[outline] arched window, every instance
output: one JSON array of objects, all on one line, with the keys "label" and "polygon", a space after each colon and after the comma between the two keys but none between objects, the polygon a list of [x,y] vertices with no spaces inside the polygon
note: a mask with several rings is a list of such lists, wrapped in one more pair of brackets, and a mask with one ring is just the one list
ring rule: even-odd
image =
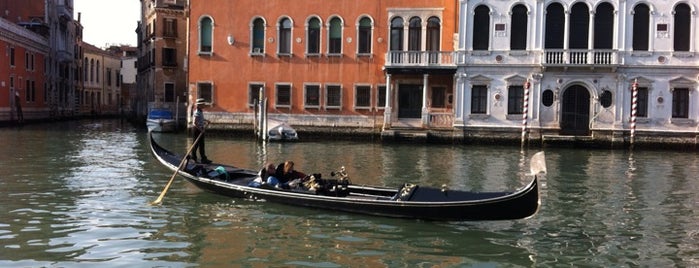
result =
[{"label": "arched window", "polygon": [[421,43],[422,39],[421,35],[422,31],[422,20],[418,17],[413,17],[409,20],[408,43],[408,51],[422,51]]},{"label": "arched window", "polygon": [[307,26],[307,54],[316,54],[320,53],[320,44],[321,24],[319,19],[314,17],[309,20]]},{"label": "arched window", "polygon": [[404,22],[402,18],[400,17],[395,17],[391,22],[390,48],[391,51],[402,51],[403,49],[403,28]]},{"label": "arched window", "polygon": [[490,20],[490,10],[487,6],[483,5],[479,5],[475,10],[473,26],[473,38],[472,42],[473,50],[488,50],[489,46],[489,40],[490,32],[489,34]]},{"label": "arched window", "polygon": [[261,18],[257,18],[253,21],[252,34],[252,53],[264,53],[265,33],[265,21]]},{"label": "arched window", "polygon": [[95,80],[98,84],[100,81],[100,73],[101,69],[99,59],[96,63],[95,76],[96,79]]},{"label": "arched window", "polygon": [[594,49],[612,49],[614,37],[613,35],[614,15],[614,7],[609,3],[604,2],[599,5],[596,10],[594,29]]},{"label": "arched window", "polygon": [[370,54],[372,46],[371,47],[372,39],[372,20],[368,17],[364,17],[359,20],[358,29],[357,53],[362,54]]},{"label": "arched window", "polygon": [[527,9],[524,5],[520,4],[514,6],[512,10],[511,24],[510,31],[511,29],[510,50],[526,50],[528,20]]},{"label": "arched window", "polygon": [[88,81],[89,77],[89,73],[88,75],[89,69],[89,62],[87,57],[84,58],[83,67],[83,79],[84,81]]},{"label": "arched window", "polygon": [[209,17],[202,17],[199,22],[199,53],[212,53],[213,28],[213,20]]},{"label": "arched window", "polygon": [[690,35],[691,11],[689,6],[685,3],[681,3],[676,6],[674,12],[674,51],[689,51],[690,45]]},{"label": "arched window", "polygon": [[564,11],[562,5],[558,3],[553,3],[548,6],[546,10],[545,35],[545,49],[562,49],[564,41],[564,24],[565,26]]},{"label": "arched window", "polygon": [[649,16],[650,10],[648,6],[644,4],[639,4],[634,8],[633,21],[633,34],[632,49],[635,51],[649,51],[649,30],[650,20]]},{"label": "arched window", "polygon": [[441,29],[441,23],[439,18],[435,17],[430,17],[427,21],[427,44],[426,51],[440,51]]},{"label": "arched window", "polygon": [[580,2],[573,5],[571,10],[569,30],[569,48],[574,49],[588,49],[589,23],[589,11],[588,6],[584,3]]},{"label": "arched window", "polygon": [[292,24],[291,20],[288,18],[284,18],[279,21],[278,29],[279,33],[278,34],[278,54],[291,54],[291,46],[292,38],[291,34]]},{"label": "arched window", "polygon": [[94,82],[95,65],[94,60],[95,59],[91,59],[90,62],[90,82]]},{"label": "arched window", "polygon": [[329,25],[328,54],[342,54],[342,22],[339,17],[335,17],[330,20]]}]

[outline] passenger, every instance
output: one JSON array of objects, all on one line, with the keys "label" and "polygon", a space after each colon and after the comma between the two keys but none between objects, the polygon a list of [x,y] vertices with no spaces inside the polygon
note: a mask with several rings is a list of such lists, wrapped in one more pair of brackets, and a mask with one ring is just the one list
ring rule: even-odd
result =
[{"label": "passenger", "polygon": [[286,161],[286,162],[279,165],[276,170],[275,176],[282,188],[289,188],[289,183],[293,181],[305,178],[306,176],[304,173],[294,170],[294,162],[290,161]]},{"label": "passenger", "polygon": [[278,180],[274,177],[275,171],[276,173],[275,166],[273,163],[267,163],[260,171],[259,177],[249,183],[248,186],[254,187],[258,187],[262,185],[264,183],[270,184],[273,186],[277,185],[279,183]]}]

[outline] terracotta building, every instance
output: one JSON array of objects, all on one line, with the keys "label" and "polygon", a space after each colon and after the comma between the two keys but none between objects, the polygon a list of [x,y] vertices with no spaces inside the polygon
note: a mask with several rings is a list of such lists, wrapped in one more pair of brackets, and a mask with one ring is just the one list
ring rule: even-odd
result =
[{"label": "terracotta building", "polygon": [[150,108],[166,108],[172,110],[173,114],[180,114],[183,119],[185,112],[185,96],[187,85],[187,63],[186,59],[187,51],[187,16],[186,9],[188,0],[141,0],[141,20],[136,31],[138,35],[138,53],[136,87],[139,95],[135,98],[136,102],[132,104],[136,108],[136,112],[145,122],[145,117]]},{"label": "terracotta building", "polygon": [[4,19],[0,18],[0,64],[0,122],[19,122],[26,120],[45,118],[49,111],[46,98],[44,61],[47,57],[49,50],[47,39],[40,35]]},{"label": "terracotta building", "polygon": [[252,124],[255,104],[260,98],[261,90],[268,100],[270,117],[298,126],[370,128],[379,130],[394,127],[452,127],[454,79],[456,65],[453,56],[457,20],[457,0],[373,0],[339,1],[297,0],[291,4],[287,1],[256,1],[190,0],[188,72],[189,104],[202,97],[212,104],[207,113],[214,124]]}]

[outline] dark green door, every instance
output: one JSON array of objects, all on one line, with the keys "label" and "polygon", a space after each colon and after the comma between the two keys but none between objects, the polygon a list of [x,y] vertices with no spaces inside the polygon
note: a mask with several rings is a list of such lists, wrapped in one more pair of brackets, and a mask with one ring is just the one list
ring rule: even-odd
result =
[{"label": "dark green door", "polygon": [[589,92],[584,86],[574,85],[567,89],[563,92],[562,103],[561,134],[564,135],[589,136],[590,98]]},{"label": "dark green door", "polygon": [[398,118],[421,118],[422,108],[422,85],[410,85],[400,84],[398,92],[399,97],[398,102]]}]

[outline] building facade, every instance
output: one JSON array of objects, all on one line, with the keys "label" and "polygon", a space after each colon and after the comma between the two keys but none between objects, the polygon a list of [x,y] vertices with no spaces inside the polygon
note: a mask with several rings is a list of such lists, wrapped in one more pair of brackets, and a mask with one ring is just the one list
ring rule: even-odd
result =
[{"label": "building facade", "polygon": [[699,73],[697,11],[698,1],[469,1],[461,0],[459,4],[461,17],[459,23],[460,32],[457,51],[456,100],[454,127],[463,130],[466,135],[480,134],[516,137],[521,134],[528,139],[543,140],[564,136],[581,137],[612,142],[668,142],[695,143],[699,135],[699,96],[698,87]]},{"label": "building facade", "polygon": [[47,99],[44,63],[48,56],[49,50],[47,38],[7,20],[0,18],[0,55],[1,59],[0,64],[0,122],[21,122],[25,120],[29,120],[46,118],[49,113]]},{"label": "building facade", "polygon": [[87,43],[82,44],[84,58],[82,60],[83,71],[82,75],[83,79],[82,83],[83,87],[82,93],[80,99],[80,107],[81,114],[100,115],[113,115],[120,114],[122,101],[121,98],[121,58],[120,54],[116,54],[96,47]]},{"label": "building facade", "polygon": [[145,117],[150,108],[166,108],[172,110],[174,114],[184,115],[187,84],[187,63],[186,59],[187,51],[187,0],[141,0],[141,20],[136,31],[138,35],[138,44],[137,77],[136,86],[139,90],[135,105],[137,114],[145,121]]},{"label": "building facade", "polygon": [[73,19],[73,0],[27,0],[25,1],[6,1],[0,2],[0,8],[3,12],[2,16],[5,20],[32,31],[46,38],[45,46],[49,49],[47,55],[39,65],[43,66],[44,83],[35,87],[41,92],[45,92],[44,97],[49,110],[48,114],[37,114],[35,119],[43,119],[74,115],[76,107],[76,89],[75,85],[77,68],[77,59],[75,55],[75,45],[77,26]]},{"label": "building facade", "polygon": [[260,99],[267,99],[269,116],[297,126],[365,128],[381,130],[396,127],[452,127],[454,75],[457,68],[452,56],[458,18],[456,1],[433,0],[419,1],[397,0],[382,0],[334,1],[330,3],[314,0],[300,0],[291,5],[286,1],[249,1],[200,0],[190,1],[188,70],[189,104],[202,97],[212,105],[207,111],[214,125],[253,124],[255,107]]}]

